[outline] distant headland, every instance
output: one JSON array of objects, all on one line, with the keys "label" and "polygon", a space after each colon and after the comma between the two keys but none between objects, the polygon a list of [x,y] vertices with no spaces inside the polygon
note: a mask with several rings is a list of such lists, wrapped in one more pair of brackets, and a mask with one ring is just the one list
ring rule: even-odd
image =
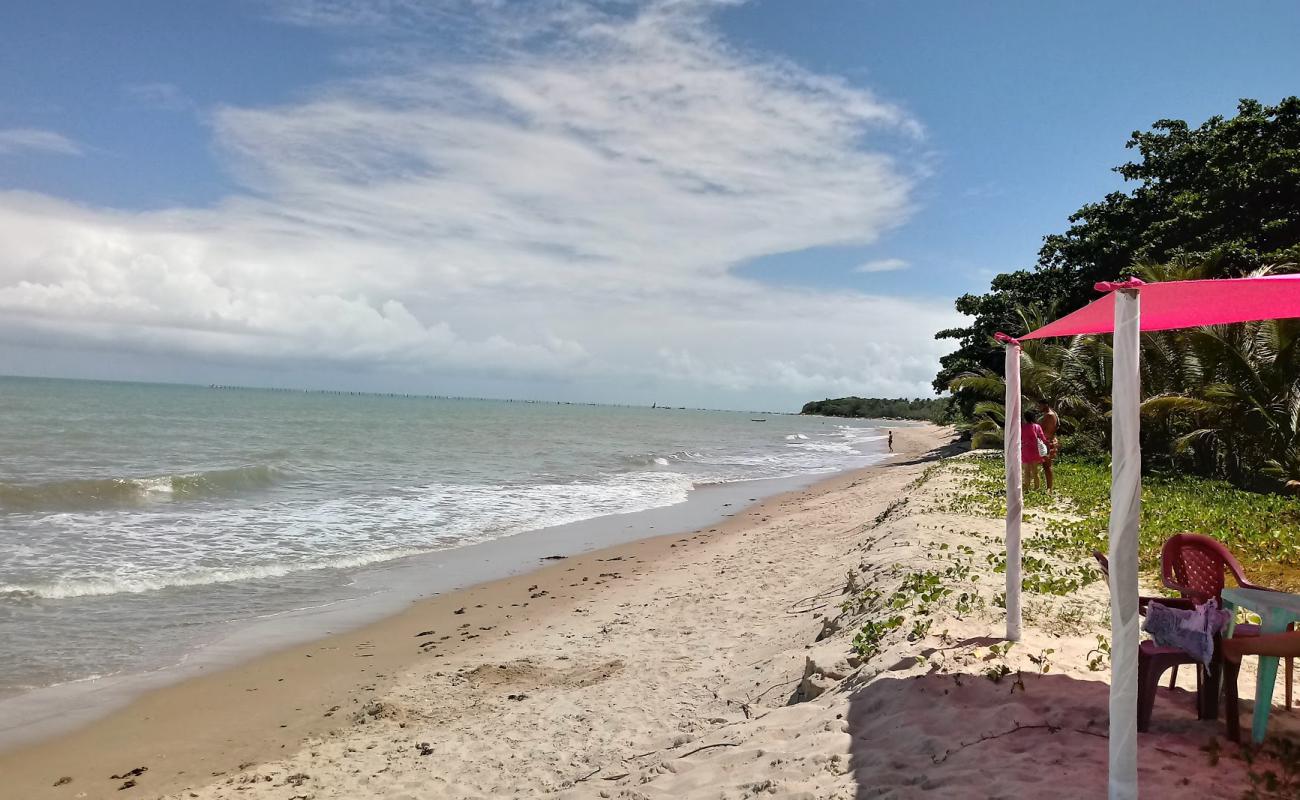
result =
[{"label": "distant headland", "polygon": [[948,407],[948,398],[918,399],[895,398],[866,398],[851,396],[810,402],[802,407],[801,414],[840,417],[913,419],[917,420],[940,421],[945,417]]}]

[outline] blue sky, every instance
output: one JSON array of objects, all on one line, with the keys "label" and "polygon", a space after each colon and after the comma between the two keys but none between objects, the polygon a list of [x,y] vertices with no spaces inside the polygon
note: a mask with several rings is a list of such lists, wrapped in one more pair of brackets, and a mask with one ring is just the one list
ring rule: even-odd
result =
[{"label": "blue sky", "polygon": [[817,2],[799,14],[790,3],[761,0],[726,12],[722,24],[736,42],[782,54],[815,69],[843,74],[906,108],[926,125],[934,172],[918,191],[919,210],[910,223],[873,248],[839,253],[829,259],[789,260],[762,275],[780,279],[799,269],[815,274],[818,262],[848,265],[875,258],[903,258],[914,266],[910,273],[864,276],[858,280],[902,291],[925,291],[934,286],[955,294],[984,289],[993,273],[1032,265],[1043,235],[1064,231],[1069,214],[1123,185],[1110,168],[1130,159],[1124,145],[1130,133],[1164,117],[1199,122],[1215,114],[1231,115],[1242,96],[1272,102],[1300,91],[1300,48],[1293,46],[1300,29],[1300,5],[1280,2],[1095,2],[1091,3],[1013,2],[965,3]]},{"label": "blue sky", "polygon": [[913,3],[857,2],[636,3],[300,0],[238,3],[48,3],[0,10],[0,204],[0,230],[22,236],[17,255],[0,256],[0,353],[17,371],[202,381],[219,380],[622,401],[662,394],[665,403],[784,408],[823,394],[921,394],[943,348],[927,335],[955,321],[950,301],[1005,269],[1030,266],[1043,235],[1064,229],[1070,212],[1116,188],[1127,134],[1165,116],[1199,122],[1249,96],[1271,103],[1297,89],[1300,6],[1287,3]]}]

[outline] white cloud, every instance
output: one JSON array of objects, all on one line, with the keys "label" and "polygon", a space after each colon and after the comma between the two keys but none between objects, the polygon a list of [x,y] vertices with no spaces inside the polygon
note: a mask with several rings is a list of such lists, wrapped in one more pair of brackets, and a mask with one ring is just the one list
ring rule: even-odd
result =
[{"label": "white cloud", "polygon": [[47,130],[26,128],[0,129],[0,155],[7,155],[27,151],[41,152],[64,155],[82,155],[82,149],[76,142],[59,133]]},{"label": "white cloud", "polygon": [[854,272],[867,273],[878,273],[905,270],[911,265],[905,260],[898,258],[885,258],[866,262],[855,268]]},{"label": "white cloud", "polygon": [[[905,112],[837,79],[740,53],[718,38],[701,14],[708,4],[661,2],[608,14],[591,5],[547,4],[524,25],[513,15],[505,38],[493,3],[434,4],[477,17],[494,42],[483,58],[408,57],[376,74],[324,87],[302,102],[274,107],[217,109],[213,119],[218,143],[246,190],[214,207],[131,214],[85,208],[25,193],[0,194],[0,336],[97,346],[271,364],[322,362],[431,375],[448,371],[571,381],[579,395],[583,381],[678,382],[703,404],[718,392],[747,392],[762,397],[924,393],[942,350],[931,334],[954,321],[946,304],[776,288],[735,277],[729,269],[757,256],[818,246],[869,244],[908,218],[914,173],[881,143],[915,140],[921,126]],[[300,19],[323,25],[363,6],[299,3]]]}]

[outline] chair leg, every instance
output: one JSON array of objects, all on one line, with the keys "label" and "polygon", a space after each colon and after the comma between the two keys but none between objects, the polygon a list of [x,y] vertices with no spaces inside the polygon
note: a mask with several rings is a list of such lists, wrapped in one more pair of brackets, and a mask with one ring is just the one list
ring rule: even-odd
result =
[{"label": "chair leg", "polygon": [[1200,693],[1201,697],[1201,713],[1197,715],[1201,719],[1212,720],[1218,717],[1219,696],[1221,689],[1222,679],[1225,660],[1217,652],[1206,672],[1206,683]]},{"label": "chair leg", "polygon": [[1178,666],[1176,665],[1171,668],[1171,676],[1169,684],[1169,689],[1172,690],[1176,689],[1177,676],[1178,670]]},{"label": "chair leg", "polygon": [[1205,695],[1205,669],[1200,665],[1195,665],[1194,669],[1196,688],[1195,696],[1198,720],[1203,718],[1206,700]]},{"label": "chair leg", "polygon": [[1155,696],[1159,684],[1160,674],[1163,670],[1152,663],[1154,659],[1146,658],[1139,658],[1137,729],[1140,733],[1148,730],[1153,711]]},{"label": "chair leg", "polygon": [[1293,667],[1293,657],[1286,657],[1285,680],[1285,693],[1286,709],[1289,711],[1292,707],[1292,689]]},{"label": "chair leg", "polygon": [[1225,698],[1225,713],[1227,724],[1227,738],[1233,742],[1240,742],[1240,731],[1237,681],[1240,667],[1239,663],[1225,661],[1223,686]]}]

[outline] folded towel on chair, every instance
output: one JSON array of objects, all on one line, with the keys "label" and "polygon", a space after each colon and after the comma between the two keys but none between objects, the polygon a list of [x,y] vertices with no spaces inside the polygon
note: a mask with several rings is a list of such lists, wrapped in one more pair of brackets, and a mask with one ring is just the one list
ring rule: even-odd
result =
[{"label": "folded towel on chair", "polygon": [[1143,629],[1149,633],[1158,645],[1166,647],[1176,647],[1188,653],[1207,666],[1213,657],[1215,636],[1221,632],[1231,615],[1218,607],[1216,599],[1210,599],[1206,603],[1198,605],[1193,609],[1180,609],[1165,605],[1154,600],[1149,604],[1146,620]]}]

